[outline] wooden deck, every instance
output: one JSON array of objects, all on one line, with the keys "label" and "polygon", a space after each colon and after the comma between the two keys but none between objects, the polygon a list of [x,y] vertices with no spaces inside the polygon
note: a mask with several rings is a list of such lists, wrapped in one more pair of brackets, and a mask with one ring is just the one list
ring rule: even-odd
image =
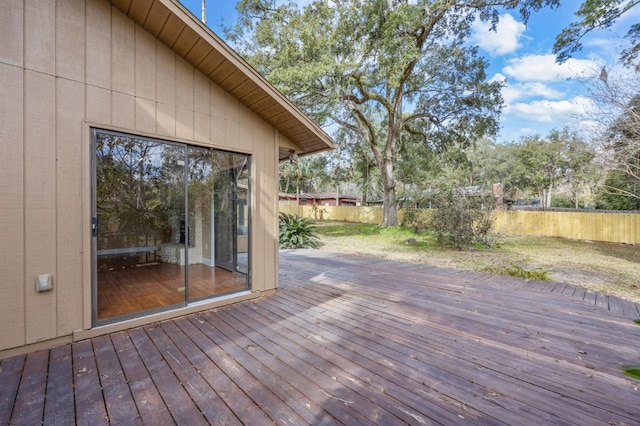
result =
[{"label": "wooden deck", "polygon": [[0,365],[0,424],[111,424],[186,425],[211,424],[349,424],[484,424],[530,424],[623,425],[640,424],[640,382],[620,373],[620,366],[640,363],[640,327],[632,320],[640,317],[637,304],[563,285],[523,280],[312,251],[290,251],[281,253],[281,289],[276,295],[212,311],[3,360]]}]

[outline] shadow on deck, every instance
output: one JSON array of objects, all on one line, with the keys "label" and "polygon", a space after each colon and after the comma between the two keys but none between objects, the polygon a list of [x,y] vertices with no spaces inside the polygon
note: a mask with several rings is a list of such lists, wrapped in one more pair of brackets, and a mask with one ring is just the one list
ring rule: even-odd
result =
[{"label": "shadow on deck", "polygon": [[280,291],[274,296],[4,360],[0,364],[0,424],[172,424],[450,424],[638,424],[640,417],[640,382],[620,373],[623,365],[640,363],[640,327],[632,321],[640,317],[637,304],[569,286],[313,251],[287,251],[280,254]]}]

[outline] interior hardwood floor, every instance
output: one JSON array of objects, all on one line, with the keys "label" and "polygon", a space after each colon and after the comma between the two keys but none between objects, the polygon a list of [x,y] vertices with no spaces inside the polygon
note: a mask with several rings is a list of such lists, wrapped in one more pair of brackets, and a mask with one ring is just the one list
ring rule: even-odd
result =
[{"label": "interior hardwood floor", "polygon": [[[105,319],[181,303],[185,301],[185,269],[182,265],[158,263],[150,265],[117,270],[104,271],[98,272],[98,319]],[[191,301],[235,291],[240,291],[247,288],[247,279],[245,275],[235,273],[202,264],[191,264],[189,268],[189,297]]]}]

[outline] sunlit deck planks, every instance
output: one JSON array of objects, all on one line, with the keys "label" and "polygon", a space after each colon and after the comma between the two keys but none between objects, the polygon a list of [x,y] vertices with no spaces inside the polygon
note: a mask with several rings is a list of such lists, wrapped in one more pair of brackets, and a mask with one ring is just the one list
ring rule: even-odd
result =
[{"label": "sunlit deck planks", "polygon": [[0,424],[76,423],[215,424],[595,424],[638,424],[640,417],[640,383],[623,375],[618,368],[626,364],[640,364],[640,327],[631,320],[640,317],[637,304],[558,285],[312,251],[290,251],[281,254],[281,289],[275,296],[31,354],[1,360],[0,371]]}]

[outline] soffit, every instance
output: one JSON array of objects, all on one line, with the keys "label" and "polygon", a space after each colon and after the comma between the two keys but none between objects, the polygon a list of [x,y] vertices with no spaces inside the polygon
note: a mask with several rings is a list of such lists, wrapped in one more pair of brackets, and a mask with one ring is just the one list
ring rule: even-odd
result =
[{"label": "soffit", "polygon": [[[303,113],[214,33],[176,0],[110,0],[111,4],[159,40],[254,112],[277,130],[299,149],[294,149],[301,155],[310,154],[323,151],[334,147],[332,140],[317,124]],[[286,159],[291,148],[279,149],[280,160]]]}]

